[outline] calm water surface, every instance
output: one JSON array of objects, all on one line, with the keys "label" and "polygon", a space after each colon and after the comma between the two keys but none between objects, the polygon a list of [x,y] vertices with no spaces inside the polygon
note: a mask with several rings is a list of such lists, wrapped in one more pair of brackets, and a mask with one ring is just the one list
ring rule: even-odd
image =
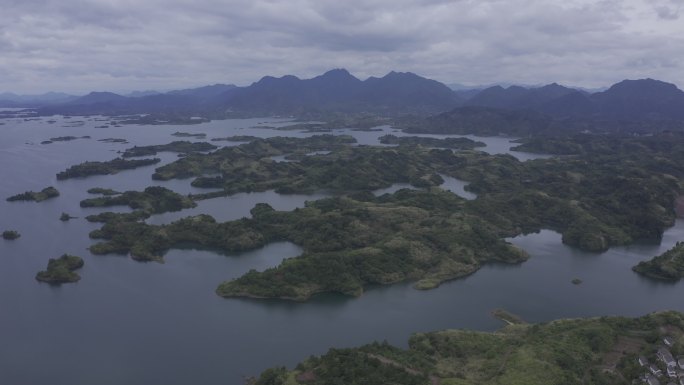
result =
[{"label": "calm water surface", "polygon": [[[134,145],[162,144],[178,138],[169,135],[176,131],[203,132],[212,137],[239,135],[304,137],[311,134],[251,127],[262,125],[276,126],[286,124],[283,120],[261,119],[219,121],[193,126],[133,126],[96,128],[104,122],[77,117],[39,120],[5,119],[0,127],[0,198],[54,184],[63,195],[41,203],[0,201],[0,230],[16,229],[23,235],[18,241],[0,241],[0,384],[51,384],[80,385],[103,384],[242,384],[243,378],[275,365],[292,365],[310,355],[323,353],[330,347],[353,346],[384,339],[403,347],[412,332],[449,328],[496,329],[502,325],[488,314],[494,308],[503,307],[533,322],[565,317],[608,315],[638,316],[656,310],[671,309],[684,310],[684,284],[656,283],[634,274],[629,268],[640,260],[659,254],[684,237],[684,223],[679,221],[667,231],[661,244],[615,248],[602,254],[583,253],[560,244],[560,235],[548,230],[510,240],[530,252],[531,260],[519,265],[488,265],[470,277],[446,283],[434,291],[415,291],[409,283],[373,289],[356,300],[327,294],[305,303],[224,299],[213,294],[219,282],[239,276],[250,269],[262,270],[302,251],[292,243],[276,243],[242,255],[223,255],[201,250],[171,250],[165,257],[165,263],[138,263],[124,256],[90,256],[88,232],[99,227],[82,219],[99,209],[80,209],[78,202],[87,197],[87,188],[141,189],[159,183],[181,193],[198,192],[187,179],[160,183],[150,178],[155,166],[122,172],[118,175],[56,181],[55,173],[84,160],[110,160],[121,150]],[[208,213],[223,221],[244,217],[257,202],[268,202],[277,209],[290,210],[325,194],[284,196],[268,191],[203,201],[198,208],[150,217],[149,223],[166,223],[186,215]],[[34,281],[34,274],[45,267],[48,258],[71,252],[86,260],[79,283],[54,287]],[[385,126],[382,132],[340,131],[354,136],[363,144],[377,144],[377,137],[393,131]],[[509,153],[510,138],[475,138],[487,142],[490,153]],[[42,145],[41,140],[64,135],[89,135],[93,138]],[[445,177],[444,188],[463,196],[463,181]],[[108,144],[95,139],[126,138],[131,144]],[[65,223],[57,220],[62,211],[80,218]],[[68,121],[84,121],[80,127],[61,127]],[[176,154],[162,153],[163,163],[175,160]],[[515,153],[522,161],[539,155]],[[580,277],[585,283],[572,286],[571,279]]]}]

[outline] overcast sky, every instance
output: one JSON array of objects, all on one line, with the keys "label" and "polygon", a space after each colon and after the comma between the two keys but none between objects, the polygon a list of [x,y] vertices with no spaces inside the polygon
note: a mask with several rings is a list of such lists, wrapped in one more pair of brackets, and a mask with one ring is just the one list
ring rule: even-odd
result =
[{"label": "overcast sky", "polygon": [[684,86],[684,0],[615,0],[595,1],[573,0],[361,0],[1,0],[0,12],[0,92],[38,93],[51,90],[81,93],[93,90],[121,91],[154,89],[163,90],[217,83],[249,84],[265,75],[311,77],[333,68],[344,67],[358,77],[381,76],[390,71],[409,71],[447,83],[484,84],[499,82],[533,84],[556,82],[573,86],[601,87],[626,78],[657,78]]}]

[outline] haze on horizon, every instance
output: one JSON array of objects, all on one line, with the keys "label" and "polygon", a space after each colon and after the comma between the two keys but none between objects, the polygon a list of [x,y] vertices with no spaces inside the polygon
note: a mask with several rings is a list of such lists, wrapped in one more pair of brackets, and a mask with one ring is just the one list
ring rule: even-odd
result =
[{"label": "haze on horizon", "polygon": [[339,2],[324,0],[141,0],[5,0],[0,18],[0,91],[26,94],[56,91],[83,93],[98,89],[119,92],[150,89],[165,90],[219,83],[247,85],[265,75],[281,76],[289,73],[306,79],[334,68],[344,67],[357,77],[381,76],[392,70],[413,72],[443,82],[469,85],[499,83],[540,84],[552,82],[590,88],[606,86],[626,78],[655,78],[684,86],[684,0],[576,0],[562,1],[524,0],[380,0]]}]

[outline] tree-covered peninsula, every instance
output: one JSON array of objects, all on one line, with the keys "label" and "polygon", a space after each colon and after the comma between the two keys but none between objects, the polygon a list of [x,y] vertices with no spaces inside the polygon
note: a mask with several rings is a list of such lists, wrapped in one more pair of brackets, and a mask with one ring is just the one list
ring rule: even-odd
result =
[{"label": "tree-covered peninsula", "polygon": [[634,271],[649,277],[657,279],[675,281],[684,278],[684,242],[677,242],[675,246],[660,255],[655,257],[648,261],[643,261],[633,267]]},{"label": "tree-covered peninsula", "polygon": [[36,280],[47,283],[57,285],[64,283],[70,283],[78,281],[81,277],[74,271],[84,266],[84,263],[81,257],[65,254],[56,259],[50,258],[48,262],[47,269],[36,274]]},{"label": "tree-covered peninsula", "polygon": [[121,158],[117,158],[112,160],[103,162],[99,161],[89,161],[76,165],[70,167],[64,171],[57,173],[57,180],[63,180],[73,178],[83,178],[95,175],[108,175],[115,174],[124,170],[128,170],[151,165],[158,163],[162,160],[158,158],[137,159],[131,160]]},{"label": "tree-covered peninsula", "polygon": [[29,191],[9,197],[6,200],[10,202],[19,201],[31,201],[40,202],[52,198],[58,197],[60,194],[58,190],[51,186],[45,188],[38,192]]},{"label": "tree-covered peninsula", "polygon": [[541,324],[514,324],[492,333],[461,330],[449,330],[416,334],[411,337],[407,349],[401,349],[385,343],[374,343],[357,348],[331,349],[324,355],[310,357],[291,370],[282,367],[265,370],[258,378],[250,380],[250,385],[316,385],[373,384],[427,385],[431,384],[452,385],[547,385],[551,384],[584,385],[619,385],[639,382],[649,371],[638,363],[639,356],[662,371],[664,367],[656,356],[663,339],[667,337],[675,343],[667,350],[676,355],[684,351],[684,314],[673,312],[651,314],[640,318],[609,317],[559,320]]}]

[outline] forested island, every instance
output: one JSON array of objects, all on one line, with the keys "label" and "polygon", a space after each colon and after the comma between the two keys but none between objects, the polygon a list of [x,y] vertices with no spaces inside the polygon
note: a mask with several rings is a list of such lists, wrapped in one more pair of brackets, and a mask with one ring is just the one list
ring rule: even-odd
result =
[{"label": "forested island", "polygon": [[14,240],[18,239],[21,235],[17,231],[13,230],[6,230],[2,232],[2,238],[6,240]]},{"label": "forested island", "polygon": [[9,197],[6,200],[10,202],[19,201],[31,201],[40,202],[49,199],[57,197],[60,195],[59,191],[54,187],[50,186],[45,188],[38,192],[29,191]]},{"label": "forested island", "polygon": [[197,205],[191,199],[160,186],[147,187],[143,192],[133,191],[127,191],[120,194],[106,194],[101,197],[85,199],[80,202],[80,207],[98,207],[127,206],[135,210],[139,210],[151,214],[156,214],[171,211],[178,211],[187,208],[195,207]]},{"label": "forested island", "polygon": [[419,145],[427,147],[457,149],[463,150],[468,149],[473,149],[486,146],[485,143],[467,138],[460,137],[456,138],[446,138],[442,139],[429,137],[409,136],[403,136],[399,137],[394,135],[384,135],[379,138],[380,143],[386,144],[407,145]]},{"label": "forested island", "polygon": [[162,160],[158,158],[137,159],[131,160],[121,158],[117,158],[112,160],[103,162],[97,161],[89,161],[76,165],[70,167],[64,171],[57,173],[56,177],[59,180],[63,180],[73,178],[83,178],[95,175],[109,175],[118,173],[119,171],[128,170],[155,164],[160,162]]},{"label": "forested island", "polygon": [[146,156],[151,156],[155,155],[159,152],[174,152],[187,154],[191,153],[215,150],[217,146],[204,142],[175,141],[164,145],[135,146],[124,151],[121,156],[124,158]]},{"label": "forested island", "polygon": [[67,283],[77,282],[81,277],[76,273],[74,271],[84,266],[83,259],[77,256],[65,254],[56,259],[50,257],[46,270],[38,272],[35,277],[38,281],[56,285]]},{"label": "forested island", "polygon": [[331,349],[324,355],[311,357],[300,363],[291,371],[283,367],[268,369],[258,377],[247,381],[251,385],[290,385],[305,384],[316,385],[345,384],[464,385],[494,384],[503,385],[547,385],[552,384],[617,385],[635,383],[650,374],[647,368],[640,365],[638,359],[654,363],[661,372],[665,366],[659,362],[657,352],[666,337],[672,344],[668,351],[676,357],[684,352],[684,315],[676,312],[662,312],[638,318],[610,317],[560,320],[541,324],[512,324],[492,333],[458,330],[450,330],[415,334],[410,338],[408,349],[401,349],[388,344],[377,342],[357,348]]}]

